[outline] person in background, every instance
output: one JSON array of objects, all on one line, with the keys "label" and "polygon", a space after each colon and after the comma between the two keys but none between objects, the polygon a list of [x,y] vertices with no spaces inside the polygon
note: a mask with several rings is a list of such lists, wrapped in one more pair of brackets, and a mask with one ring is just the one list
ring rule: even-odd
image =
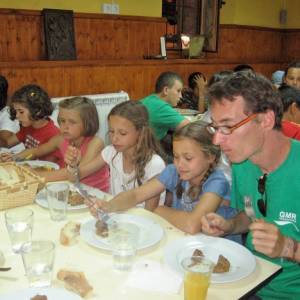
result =
[{"label": "person in background", "polygon": [[232,163],[232,182],[231,205],[241,211],[234,218],[226,220],[219,215],[211,213],[202,218],[202,229],[205,233],[216,236],[234,233],[249,232],[247,236],[246,247],[256,255],[282,266],[283,270],[256,294],[259,299],[298,299],[300,294],[300,270],[299,266],[300,258],[299,236],[300,224],[300,208],[298,199],[300,192],[299,176],[300,162],[300,142],[284,136],[281,130],[281,122],[283,110],[279,94],[270,81],[258,74],[244,73],[234,73],[224,80],[212,85],[207,93],[212,115],[212,123],[207,128],[214,136],[213,140],[215,144],[220,146]]},{"label": "person in background", "polygon": [[[92,160],[87,164],[83,165],[79,164],[79,172],[80,176],[86,176],[108,164],[110,169],[110,194],[115,196],[122,192],[139,186],[161,172],[165,167],[164,161],[160,155],[162,151],[158,142],[154,137],[148,122],[148,114],[146,108],[138,102],[134,101],[127,101],[114,106],[108,116],[109,136],[112,144],[107,146]],[[159,193],[151,198],[147,203],[142,203],[139,205],[149,210],[155,209],[159,203],[163,204],[165,199],[165,195]],[[79,155],[70,148],[66,156],[66,162],[70,165],[77,166]],[[71,176],[70,180],[75,180]]]},{"label": "person in background", "polygon": [[233,70],[235,72],[242,72],[240,71],[246,72],[244,71],[249,72],[255,72],[254,68],[250,65],[246,64],[238,64],[240,65],[236,65]]},{"label": "person in background", "polygon": [[231,216],[236,212],[226,205],[219,208],[224,199],[226,203],[230,198],[230,186],[223,173],[216,168],[220,155],[220,147],[212,144],[212,136],[206,129],[207,122],[197,121],[189,124],[175,131],[173,140],[174,158],[174,164],[170,164],[157,176],[139,187],[119,194],[109,202],[97,199],[90,211],[94,214],[97,207],[107,212],[113,212],[127,209],[136,205],[144,201],[148,202],[151,198],[156,196],[168,189],[173,194],[172,207],[160,206],[153,211],[181,230],[190,234],[195,234],[201,232],[201,217],[210,212],[216,211],[227,217]]},{"label": "person in background", "polygon": [[[13,95],[11,99],[10,115],[12,120],[18,119],[20,126],[20,130],[6,139],[0,139],[0,146],[10,148],[20,143],[24,143],[25,150],[15,155],[11,153],[2,153],[0,158],[2,161],[6,161],[14,159],[27,159],[30,157],[32,149],[37,147],[42,144],[47,142],[55,135],[59,134],[59,130],[54,123],[49,117],[52,114],[53,108],[51,101],[46,91],[37,85],[30,84],[24,86],[16,91]],[[53,154],[45,156],[41,159],[47,160],[56,161],[57,157]]]},{"label": "person in background", "polygon": [[281,70],[276,70],[278,71],[273,72],[271,77],[271,81],[276,88],[278,88],[282,85],[285,72]]},{"label": "person in background", "polygon": [[283,106],[282,130],[285,135],[291,138],[300,140],[300,125],[299,127],[300,121],[300,90],[291,86],[287,85],[282,85],[279,89],[280,94]]},{"label": "person in background", "polygon": [[[95,135],[99,129],[99,121],[96,107],[91,99],[84,97],[74,97],[59,101],[58,123],[60,127],[60,134],[54,137],[44,144],[36,148],[32,149],[32,155],[34,158],[44,156],[55,151],[59,152],[61,159],[65,156],[69,147],[76,149],[76,155],[81,158],[79,166],[87,164],[98,156],[104,147],[104,143],[100,137]],[[87,176],[82,176],[80,181],[85,184],[92,187],[97,188],[105,192],[109,192],[109,173],[108,166],[104,164],[102,167],[91,173]],[[65,165],[63,158],[58,163],[60,166],[60,170],[42,171],[34,171],[39,175],[45,179],[45,182],[65,180],[73,175],[77,181],[77,168],[71,165]]]},{"label": "person in background", "polygon": [[293,63],[289,64],[285,70],[284,79],[284,83],[286,83],[286,84],[294,87],[300,89],[300,62],[291,62]]},{"label": "person in background", "polygon": [[181,93],[183,86],[182,80],[178,74],[173,72],[163,72],[158,78],[155,85],[155,93],[148,96],[140,100],[140,101],[147,109],[149,116],[150,127],[152,128],[155,136],[161,143],[166,153],[170,156],[172,155],[172,144],[171,133],[167,135],[168,131],[174,131],[190,122],[174,108],[178,103],[182,95]]},{"label": "person in background", "polygon": [[182,93],[182,97],[178,103],[177,107],[179,108],[197,110],[201,113],[205,112],[206,108],[205,99],[204,95],[207,82],[206,78],[203,73],[199,72],[194,72],[189,75],[188,80],[188,86],[187,88],[183,88]]},{"label": "person in background", "polygon": [[14,121],[10,119],[9,106],[7,106],[8,84],[7,80],[4,76],[0,75],[0,140],[2,140],[6,141],[16,133],[20,130],[19,124],[16,120]]}]

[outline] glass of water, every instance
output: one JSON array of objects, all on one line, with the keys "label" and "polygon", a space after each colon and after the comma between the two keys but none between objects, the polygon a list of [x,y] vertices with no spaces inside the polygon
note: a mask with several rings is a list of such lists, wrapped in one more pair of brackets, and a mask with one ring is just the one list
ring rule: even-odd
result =
[{"label": "glass of water", "polygon": [[7,229],[10,239],[13,252],[20,253],[22,249],[23,244],[31,241],[32,237],[33,221],[33,217],[34,213],[31,209],[23,208],[15,208],[17,209],[12,209],[5,212],[5,220]]},{"label": "glass of water", "polygon": [[40,240],[38,241],[34,241],[24,244],[22,248],[22,258],[27,278],[29,282],[29,287],[45,287],[51,285],[53,265],[54,265],[55,245],[52,241]]},{"label": "glass of water", "polygon": [[113,262],[115,269],[125,271],[130,270],[134,261],[139,240],[139,227],[133,223],[123,222],[113,223],[113,224],[109,225],[109,241],[113,257]]}]

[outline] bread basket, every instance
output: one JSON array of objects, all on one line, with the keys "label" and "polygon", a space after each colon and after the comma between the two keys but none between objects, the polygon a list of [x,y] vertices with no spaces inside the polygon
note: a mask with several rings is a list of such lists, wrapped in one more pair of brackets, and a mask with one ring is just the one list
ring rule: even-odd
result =
[{"label": "bread basket", "polygon": [[26,168],[13,162],[8,162],[6,163],[0,163],[0,210],[3,210],[20,206],[31,204],[33,203],[38,190],[39,185],[44,181],[40,177],[36,175]]}]

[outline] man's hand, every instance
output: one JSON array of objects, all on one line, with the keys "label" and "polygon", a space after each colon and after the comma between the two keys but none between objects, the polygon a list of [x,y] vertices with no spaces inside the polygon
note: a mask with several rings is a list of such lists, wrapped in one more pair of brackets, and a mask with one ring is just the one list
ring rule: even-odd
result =
[{"label": "man's hand", "polygon": [[273,224],[265,222],[265,221],[260,219],[250,224],[249,228],[252,233],[253,237],[253,243],[255,250],[264,254],[272,258],[278,257],[281,255],[284,245],[284,237],[281,233],[277,226]]}]

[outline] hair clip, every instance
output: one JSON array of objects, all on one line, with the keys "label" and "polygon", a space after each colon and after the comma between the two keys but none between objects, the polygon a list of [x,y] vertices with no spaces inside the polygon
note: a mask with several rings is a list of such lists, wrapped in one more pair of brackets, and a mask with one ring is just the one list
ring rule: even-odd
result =
[{"label": "hair clip", "polygon": [[35,92],[30,92],[30,96],[32,97],[35,96]]}]

